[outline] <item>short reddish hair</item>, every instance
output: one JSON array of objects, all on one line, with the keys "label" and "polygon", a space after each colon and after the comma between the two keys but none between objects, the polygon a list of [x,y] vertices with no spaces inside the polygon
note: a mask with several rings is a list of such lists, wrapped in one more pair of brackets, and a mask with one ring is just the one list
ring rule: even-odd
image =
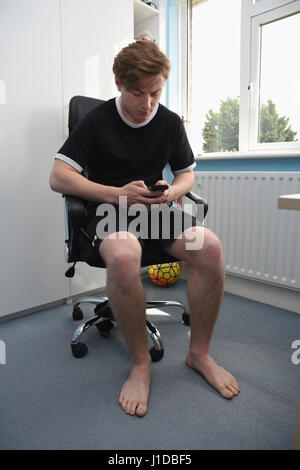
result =
[{"label": "short reddish hair", "polygon": [[122,49],[115,58],[113,66],[113,71],[116,77],[119,81],[121,85],[128,89],[133,88],[138,89],[149,86],[153,83],[160,74],[167,80],[170,72],[170,62],[166,55],[162,52],[154,41],[146,40],[141,40],[130,44]]}]

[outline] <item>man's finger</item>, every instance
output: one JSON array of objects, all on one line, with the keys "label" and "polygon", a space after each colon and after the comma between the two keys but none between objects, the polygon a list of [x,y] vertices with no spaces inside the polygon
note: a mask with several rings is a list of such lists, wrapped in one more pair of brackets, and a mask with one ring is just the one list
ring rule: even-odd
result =
[{"label": "man's finger", "polygon": [[139,181],[134,181],[131,183],[142,187],[147,188],[147,187],[144,182],[143,180],[137,180]]}]

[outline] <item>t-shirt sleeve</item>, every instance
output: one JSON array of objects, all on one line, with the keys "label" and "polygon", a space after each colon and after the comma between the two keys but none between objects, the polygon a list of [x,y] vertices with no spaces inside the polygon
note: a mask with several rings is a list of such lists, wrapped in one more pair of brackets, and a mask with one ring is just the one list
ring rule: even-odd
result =
[{"label": "t-shirt sleeve", "polygon": [[64,161],[76,169],[81,173],[88,164],[89,156],[93,153],[94,141],[92,119],[88,113],[74,128],[65,142],[54,157],[55,159],[59,159]]},{"label": "t-shirt sleeve", "polygon": [[175,147],[170,160],[170,166],[172,171],[175,175],[183,172],[192,170],[196,165],[194,160],[194,156],[187,137],[184,125],[178,115],[176,133],[173,135],[177,136]]}]

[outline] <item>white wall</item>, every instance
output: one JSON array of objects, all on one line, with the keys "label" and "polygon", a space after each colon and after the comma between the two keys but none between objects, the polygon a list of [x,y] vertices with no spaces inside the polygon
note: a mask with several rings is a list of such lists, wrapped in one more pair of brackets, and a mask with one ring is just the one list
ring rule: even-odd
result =
[{"label": "white wall", "polygon": [[[0,249],[0,316],[28,309],[70,296],[69,295],[103,286],[104,278],[94,269],[81,267],[72,282],[65,278],[63,205],[61,196],[50,191],[49,178],[53,157],[67,136],[67,105],[70,97],[76,94],[89,94],[103,98],[108,98],[114,95],[111,70],[113,57],[124,44],[133,38],[133,11],[132,0],[6,0],[0,0],[0,153],[1,157],[0,184],[1,243]],[[93,74],[99,75],[100,83],[95,82]]]}]

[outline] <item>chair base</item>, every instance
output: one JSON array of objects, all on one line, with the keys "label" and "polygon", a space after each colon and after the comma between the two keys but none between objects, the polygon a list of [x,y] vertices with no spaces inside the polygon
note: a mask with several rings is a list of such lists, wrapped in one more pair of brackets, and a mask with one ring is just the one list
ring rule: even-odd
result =
[{"label": "chair base", "polygon": [[[76,358],[80,358],[86,355],[88,351],[87,347],[84,343],[80,342],[82,336],[91,326],[95,325],[102,337],[108,337],[111,329],[113,328],[115,320],[113,314],[109,305],[107,297],[97,298],[92,297],[80,299],[73,306],[73,320],[79,320],[83,319],[83,313],[79,305],[83,303],[88,303],[96,305],[95,310],[94,308],[95,315],[91,318],[77,327],[74,333],[71,344],[72,353]],[[153,362],[157,362],[162,359],[164,352],[163,344],[160,333],[154,324],[147,319],[146,324],[147,331],[153,343],[153,347],[149,351]],[[185,325],[189,325],[189,316],[183,303],[175,301],[150,301],[145,304],[147,309],[160,307],[173,306],[183,308],[182,321]]]}]

